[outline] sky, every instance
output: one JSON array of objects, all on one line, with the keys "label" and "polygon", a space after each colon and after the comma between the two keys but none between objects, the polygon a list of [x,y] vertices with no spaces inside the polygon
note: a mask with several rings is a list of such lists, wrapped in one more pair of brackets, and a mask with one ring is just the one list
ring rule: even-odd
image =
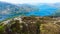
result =
[{"label": "sky", "polygon": [[7,2],[10,3],[19,4],[28,3],[32,4],[39,3],[56,3],[60,2],[60,0],[0,0],[1,1]]}]

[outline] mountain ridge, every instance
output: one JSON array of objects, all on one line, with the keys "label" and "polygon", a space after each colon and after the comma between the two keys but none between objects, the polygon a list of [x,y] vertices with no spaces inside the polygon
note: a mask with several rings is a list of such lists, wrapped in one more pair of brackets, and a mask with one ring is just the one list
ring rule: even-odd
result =
[{"label": "mountain ridge", "polygon": [[[17,5],[8,3],[2,2],[0,2],[0,20],[2,20],[8,17],[12,18],[10,17],[14,16],[18,16],[24,14],[26,16],[34,15],[39,16],[48,16],[52,14],[60,8],[56,7],[58,8],[52,6],[49,4],[40,4],[36,5],[26,4],[19,4]],[[55,4],[58,6],[60,4]],[[53,3],[52,5],[54,5]],[[2,8],[2,9],[1,10],[1,8]]]}]

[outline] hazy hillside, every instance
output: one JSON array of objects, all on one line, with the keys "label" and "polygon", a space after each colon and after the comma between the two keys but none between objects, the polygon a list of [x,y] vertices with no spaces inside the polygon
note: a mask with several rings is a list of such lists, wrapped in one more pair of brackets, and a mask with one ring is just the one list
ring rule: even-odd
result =
[{"label": "hazy hillside", "polygon": [[[31,6],[26,5],[26,7],[24,4],[20,6],[8,3],[2,2],[0,2],[0,20],[5,20],[3,19],[14,17],[14,16],[25,15],[29,13],[31,10],[31,12],[34,11],[38,11],[39,9],[34,6],[33,7]],[[36,9],[35,10],[35,8],[36,8]]]},{"label": "hazy hillside", "polygon": [[[60,4],[54,3],[56,4],[43,4],[45,3],[33,5],[27,4],[17,4],[17,5],[4,2],[0,2],[0,20],[3,20],[7,18],[12,18],[16,16],[23,15],[28,16],[32,15],[39,16],[49,16],[50,15],[51,17],[51,13],[52,14],[56,11],[60,9],[58,6],[60,5]],[[56,7],[55,8],[55,6],[56,6]],[[59,13],[58,14],[59,16]]]}]

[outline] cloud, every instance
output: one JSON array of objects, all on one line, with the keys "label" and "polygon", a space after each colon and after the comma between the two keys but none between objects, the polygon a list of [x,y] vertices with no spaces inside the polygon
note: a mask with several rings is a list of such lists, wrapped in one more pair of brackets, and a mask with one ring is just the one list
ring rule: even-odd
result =
[{"label": "cloud", "polygon": [[27,3],[33,4],[38,3],[55,3],[60,2],[60,0],[0,0],[1,1],[5,1],[6,2],[18,4]]}]

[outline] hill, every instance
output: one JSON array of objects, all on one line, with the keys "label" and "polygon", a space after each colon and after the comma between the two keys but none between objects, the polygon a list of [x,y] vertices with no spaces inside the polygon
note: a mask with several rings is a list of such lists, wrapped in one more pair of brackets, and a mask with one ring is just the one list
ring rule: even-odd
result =
[{"label": "hill", "polygon": [[[56,21],[56,20],[49,17],[35,17],[31,16],[29,17],[18,17],[8,20],[4,21],[0,23],[0,34],[45,34],[43,33],[49,34],[52,33],[50,34],[55,34],[56,32],[56,34],[60,33],[60,27],[59,22],[57,22],[58,24],[55,23],[54,25],[54,21]],[[52,21],[53,21],[53,22],[52,23]],[[34,32],[33,33],[33,31],[34,31]],[[47,32],[48,32],[49,33],[47,33]]]}]

